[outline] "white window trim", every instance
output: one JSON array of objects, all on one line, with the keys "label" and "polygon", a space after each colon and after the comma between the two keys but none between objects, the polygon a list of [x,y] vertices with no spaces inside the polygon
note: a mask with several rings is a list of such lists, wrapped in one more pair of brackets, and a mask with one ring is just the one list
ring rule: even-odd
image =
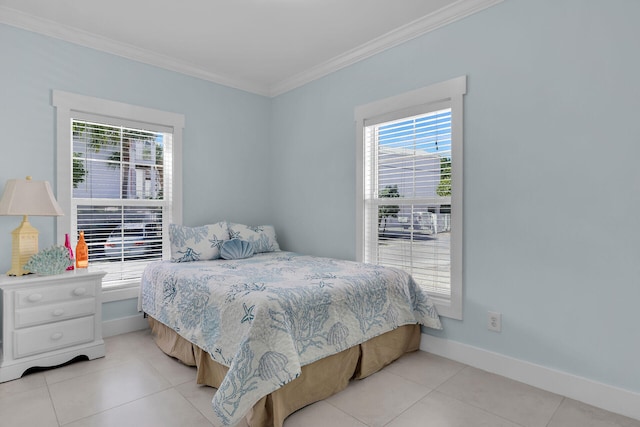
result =
[{"label": "white window trim", "polygon": [[452,187],[451,240],[451,290],[450,297],[430,293],[440,315],[456,319],[462,320],[463,277],[462,273],[463,237],[463,96],[466,92],[466,75],[360,106],[355,108],[356,130],[356,260],[364,261],[365,244],[364,239],[364,164],[364,136],[365,120],[369,121],[379,119],[383,121],[385,116],[409,115],[422,106],[435,104],[445,101],[450,105],[452,117],[452,170],[451,183]]},{"label": "white window trim", "polygon": [[[184,115],[113,101],[57,90],[52,90],[52,104],[56,111],[56,135],[57,157],[56,185],[58,202],[65,211],[65,215],[57,217],[55,231],[56,241],[64,241],[64,236],[71,228],[71,218],[69,210],[71,206],[72,188],[71,164],[71,125],[72,113],[93,114],[172,128],[173,132],[173,142],[172,163],[173,167],[172,190],[173,203],[172,222],[182,224],[182,136],[185,120]],[[129,283],[121,286],[109,287],[103,294],[103,301],[114,301],[138,297],[139,283]]]}]

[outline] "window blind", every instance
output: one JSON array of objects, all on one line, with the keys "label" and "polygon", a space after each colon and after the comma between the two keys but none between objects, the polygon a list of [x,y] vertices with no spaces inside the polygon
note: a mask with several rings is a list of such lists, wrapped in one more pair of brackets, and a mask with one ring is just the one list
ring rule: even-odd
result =
[{"label": "window blind", "polygon": [[172,170],[171,166],[172,136],[171,131],[145,128],[143,124],[136,128],[113,123],[108,119],[94,121],[73,118],[71,122],[72,132],[72,171],[73,181],[71,214],[73,235],[83,230],[88,245],[90,265],[108,272],[102,282],[105,287],[137,281],[148,261],[161,259],[168,248],[166,235],[171,216],[171,190]]},{"label": "window blind", "polygon": [[410,273],[417,282],[431,292],[449,294],[451,287],[451,259],[450,242],[451,220],[451,167],[452,157],[451,108],[439,110],[372,124],[364,124],[364,176],[365,240],[364,255],[365,261],[402,269]]}]

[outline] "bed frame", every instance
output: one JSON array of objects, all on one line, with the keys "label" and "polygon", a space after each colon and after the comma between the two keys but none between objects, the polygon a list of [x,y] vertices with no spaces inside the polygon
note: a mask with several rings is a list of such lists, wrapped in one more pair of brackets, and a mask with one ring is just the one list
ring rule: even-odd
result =
[{"label": "bed frame", "polygon": [[[420,324],[402,326],[355,346],[302,367],[302,372],[299,377],[258,401],[245,417],[249,427],[282,427],[285,418],[302,407],[324,399],[346,388],[351,379],[362,379],[378,371],[404,354],[418,349],[420,341]],[[152,318],[148,317],[154,339],[159,348],[166,354],[179,360],[186,365],[197,367],[197,383],[219,388],[228,368],[212,360],[208,353],[184,338],[167,326]]]}]

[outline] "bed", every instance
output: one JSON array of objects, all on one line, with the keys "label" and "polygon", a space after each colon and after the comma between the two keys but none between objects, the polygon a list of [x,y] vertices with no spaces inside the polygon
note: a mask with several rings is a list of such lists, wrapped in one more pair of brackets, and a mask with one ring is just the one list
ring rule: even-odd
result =
[{"label": "bed", "polygon": [[244,417],[251,427],[281,427],[286,416],[303,406],[325,398],[345,388],[350,379],[366,377],[407,352],[419,348],[420,325],[440,329],[441,325],[433,304],[410,276],[401,270],[348,261],[316,257],[275,250],[239,259],[218,259],[185,263],[159,261],[147,265],[141,281],[141,308],[149,318],[156,342],[163,351],[187,364],[197,366],[197,382],[218,388],[211,403],[218,425],[237,425]]}]

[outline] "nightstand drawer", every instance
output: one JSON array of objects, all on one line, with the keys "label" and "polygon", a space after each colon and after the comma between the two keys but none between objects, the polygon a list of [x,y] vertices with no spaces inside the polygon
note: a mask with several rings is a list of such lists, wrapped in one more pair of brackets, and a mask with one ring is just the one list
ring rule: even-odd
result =
[{"label": "nightstand drawer", "polygon": [[56,286],[47,286],[15,291],[15,306],[16,310],[24,308],[47,304],[55,302],[95,296],[96,291],[94,282],[83,282],[72,283]]},{"label": "nightstand drawer", "polygon": [[19,378],[29,369],[35,367],[53,367],[69,361],[79,356],[85,356],[91,359],[104,356],[105,348],[102,336],[102,307],[101,296],[103,272],[81,269],[50,276],[30,275],[15,277],[4,277],[0,275],[0,383]]},{"label": "nightstand drawer", "polygon": [[13,354],[14,358],[19,358],[62,348],[91,341],[94,339],[94,315],[81,318],[63,321],[14,331],[14,349]]},{"label": "nightstand drawer", "polygon": [[19,328],[70,319],[94,314],[96,302],[94,298],[84,298],[80,300],[48,305],[42,305],[30,308],[19,309],[15,311],[14,327]]}]

